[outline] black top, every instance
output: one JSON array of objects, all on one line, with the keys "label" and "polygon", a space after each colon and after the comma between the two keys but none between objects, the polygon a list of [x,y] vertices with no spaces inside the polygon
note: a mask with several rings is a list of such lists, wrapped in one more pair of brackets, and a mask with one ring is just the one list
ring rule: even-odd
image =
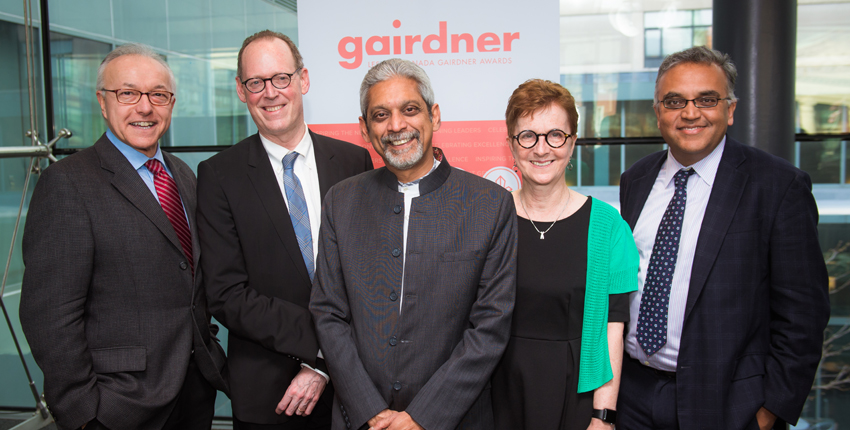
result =
[{"label": "black top", "polygon": [[[589,197],[579,210],[567,218],[557,221],[541,241],[540,234],[528,219],[518,217],[517,289],[512,326],[512,335],[505,353],[492,378],[492,395],[496,428],[502,430],[525,428],[566,429],[585,429],[591,420],[593,392],[577,393],[581,336],[586,286],[588,232],[592,201]],[[609,295],[609,322],[625,322],[629,320],[629,303],[628,294]],[[546,231],[553,223],[535,221],[538,230]]]}]

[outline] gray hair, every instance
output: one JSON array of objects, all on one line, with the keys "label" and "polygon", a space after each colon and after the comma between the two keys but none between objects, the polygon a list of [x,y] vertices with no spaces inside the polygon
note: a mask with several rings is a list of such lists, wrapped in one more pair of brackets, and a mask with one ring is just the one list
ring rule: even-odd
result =
[{"label": "gray hair", "polygon": [[168,72],[171,86],[170,92],[177,93],[176,80],[173,72],[165,60],[163,56],[154,51],[152,47],[144,44],[131,43],[119,46],[110,52],[103,60],[98,68],[96,84],[97,90],[100,91],[104,89],[104,73],[107,66],[110,62],[120,57],[128,55],[137,55],[153,59],[165,67]]},{"label": "gray hair", "polygon": [[362,82],[360,89],[360,100],[361,110],[364,121],[368,124],[367,110],[369,105],[369,93],[371,88],[375,85],[379,83],[395,77],[401,77],[410,79],[416,82],[420,95],[426,103],[426,107],[430,118],[432,118],[432,107],[434,104],[434,94],[429,78],[425,72],[421,67],[410,61],[397,58],[393,58],[381,62],[371,68],[367,73]]},{"label": "gray hair", "polygon": [[[716,65],[724,71],[727,81],[727,97],[731,98],[730,103],[738,100],[734,93],[737,74],[737,70],[729,55],[703,46],[696,46],[667,56],[660,65],[656,81],[656,92],[660,80],[669,70],[678,65],[688,63],[695,64]],[[659,102],[657,93],[654,93],[654,105]]]}]

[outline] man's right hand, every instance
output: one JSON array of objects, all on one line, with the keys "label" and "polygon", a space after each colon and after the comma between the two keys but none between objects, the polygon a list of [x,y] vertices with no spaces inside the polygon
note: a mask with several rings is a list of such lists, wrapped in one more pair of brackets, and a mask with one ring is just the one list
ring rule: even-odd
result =
[{"label": "man's right hand", "polygon": [[368,420],[367,424],[370,426],[368,430],[384,430],[375,426],[378,422],[398,414],[398,412],[387,409],[385,409],[369,420]]},{"label": "man's right hand", "polygon": [[311,414],[313,409],[318,401],[327,383],[326,379],[315,371],[305,367],[297,374],[286,391],[284,396],[279,403],[275,411],[278,414],[285,413],[290,416],[294,414],[301,416],[306,416]]}]

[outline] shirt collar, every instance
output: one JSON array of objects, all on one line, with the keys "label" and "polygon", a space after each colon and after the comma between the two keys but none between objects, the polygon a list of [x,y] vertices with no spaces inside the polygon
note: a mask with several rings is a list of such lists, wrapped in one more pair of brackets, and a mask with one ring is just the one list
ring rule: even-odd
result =
[{"label": "shirt collar", "polygon": [[673,155],[668,148],[668,156],[665,162],[661,173],[665,186],[669,186],[677,172],[684,168],[693,168],[696,176],[704,182],[710,187],[713,185],[725,145],[726,137],[724,136],[720,143],[710,154],[691,166],[683,166]]},{"label": "shirt collar", "polygon": [[312,140],[305,122],[305,133],[298,145],[292,150],[283,147],[272,142],[261,134],[258,133],[263,146],[267,153],[275,162],[275,169],[282,169],[282,161],[285,156],[294,151],[303,157],[308,169],[315,169],[315,158],[311,156],[312,149]]},{"label": "shirt collar", "polygon": [[436,158],[433,158],[433,163],[431,168],[428,173],[417,179],[411,182],[405,183],[401,183],[399,180],[399,187],[408,187],[414,185],[418,185],[422,180],[433,172],[440,165],[440,161]]},{"label": "shirt collar", "polygon": [[128,160],[135,170],[139,169],[150,159],[158,159],[165,167],[165,161],[158,143],[156,152],[154,156],[150,158],[132,147],[123,142],[114,135],[111,130],[107,129],[106,136],[110,141],[125,157]]}]

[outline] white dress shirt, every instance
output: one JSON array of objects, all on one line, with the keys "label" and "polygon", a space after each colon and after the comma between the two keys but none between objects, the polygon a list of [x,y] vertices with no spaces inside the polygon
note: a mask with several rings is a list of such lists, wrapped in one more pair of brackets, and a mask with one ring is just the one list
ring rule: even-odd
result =
[{"label": "white dress shirt", "polygon": [[[271,163],[281,193],[288,208],[289,204],[286,194],[283,179],[284,170],[282,159],[291,152],[296,151],[299,155],[294,162],[293,171],[301,184],[307,206],[312,238],[312,250],[314,261],[317,259],[319,231],[321,220],[321,200],[318,173],[312,139],[305,123],[305,133],[298,145],[292,151],[272,142],[259,133],[260,139]],[[311,367],[304,362],[300,365],[315,371],[329,381],[329,376],[320,370]],[[317,358],[324,358],[320,350]]]},{"label": "white dress shirt", "polygon": [[435,157],[430,171],[420,178],[410,183],[403,183],[399,182],[398,187],[399,192],[404,193],[404,212],[403,235],[403,259],[402,284],[400,288],[399,301],[399,316],[401,315],[404,293],[404,272],[406,264],[406,246],[409,227],[409,217],[413,199],[420,196],[419,185],[422,179],[429,175],[441,164]]},{"label": "white dress shirt", "polygon": [[[715,177],[725,145],[725,136],[718,146],[706,157],[691,166],[684,166],[676,160],[668,149],[668,156],[657,176],[633,231],[640,258],[638,278],[638,291],[630,296],[630,316],[629,327],[625,348],[631,357],[640,361],[645,365],[661,370],[675,372],[676,368],[693,263],[698,238]],[[648,267],[658,228],[664,213],[675,191],[674,176],[681,168],[692,167],[696,171],[688,178],[685,210],[676,263],[672,280],[667,325],[667,342],[661,349],[648,358],[636,338],[637,326],[642,295]]]},{"label": "white dress shirt", "polygon": [[[298,145],[292,150],[299,154],[293,166],[294,173],[300,181],[306,202],[309,218],[313,245],[312,247],[314,262],[317,256],[319,232],[321,217],[321,199],[318,174],[312,140],[305,124],[305,133]],[[260,134],[261,141],[268,155],[282,195],[288,207],[289,204],[283,183],[283,166],[282,159],[292,151],[270,141]]]}]

